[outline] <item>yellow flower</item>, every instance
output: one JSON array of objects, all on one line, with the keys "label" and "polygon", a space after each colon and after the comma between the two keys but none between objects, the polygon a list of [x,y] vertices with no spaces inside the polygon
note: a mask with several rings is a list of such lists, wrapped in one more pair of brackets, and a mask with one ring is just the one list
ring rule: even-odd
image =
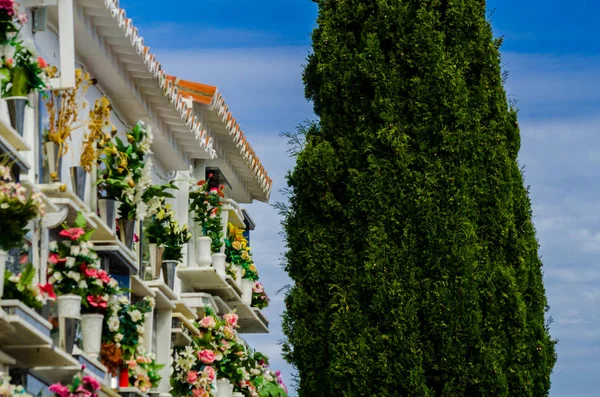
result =
[{"label": "yellow flower", "polygon": [[165,211],[162,209],[160,210],[159,211],[156,216],[158,217],[156,218],[160,220],[164,219],[165,215]]},{"label": "yellow flower", "polygon": [[236,241],[235,240],[232,244],[232,248],[235,250],[241,250],[241,246],[240,242]]},{"label": "yellow flower", "polygon": [[135,187],[135,183],[131,178],[128,182],[128,184],[131,188]]},{"label": "yellow flower", "polygon": [[249,267],[250,270],[255,273],[256,271],[257,273],[257,269],[255,265],[253,264],[252,263]]},{"label": "yellow flower", "polygon": [[242,251],[241,255],[242,259],[246,260],[249,259],[249,255],[247,251]]}]

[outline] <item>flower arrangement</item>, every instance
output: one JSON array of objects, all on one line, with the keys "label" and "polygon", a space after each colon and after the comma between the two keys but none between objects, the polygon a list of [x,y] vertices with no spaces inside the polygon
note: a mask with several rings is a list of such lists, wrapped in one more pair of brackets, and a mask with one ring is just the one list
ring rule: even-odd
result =
[{"label": "flower arrangement", "polygon": [[0,44],[5,45],[9,42],[9,35],[17,33],[21,29],[16,25],[24,25],[27,21],[27,14],[19,14],[18,5],[14,0],[2,0],[0,3]]},{"label": "flower arrangement", "polygon": [[243,229],[238,228],[230,223],[228,226],[228,235],[225,241],[225,247],[226,245],[225,253],[227,257],[227,261],[232,264],[241,266],[243,270],[243,278],[254,281],[258,280],[258,274],[257,269],[252,259],[251,249],[248,245],[248,241],[243,235]]},{"label": "flower arrangement", "polygon": [[55,300],[56,296],[50,283],[43,285],[33,283],[35,275],[35,267],[30,263],[25,266],[22,272],[15,275],[8,270],[5,270],[4,289],[3,299],[15,299],[34,309],[41,309],[46,300]]},{"label": "flower arrangement", "polygon": [[[110,102],[105,95],[101,98],[96,100],[94,107],[89,112],[86,124],[86,131],[84,135],[83,144],[80,160],[80,164],[84,169],[88,173],[92,171],[92,167],[99,159],[102,153],[102,149],[117,133],[116,127],[110,122],[110,118],[112,109]],[[105,129],[110,129],[110,133],[105,132]]]},{"label": "flower arrangement", "polygon": [[287,397],[288,390],[281,377],[281,371],[274,372],[268,369],[269,366],[268,357],[259,352],[250,353],[245,363],[245,371],[250,376],[246,376],[244,381],[240,382],[238,386],[245,395],[253,397],[265,396],[278,397]]},{"label": "flower arrangement", "polygon": [[[81,373],[77,373],[73,378],[72,382],[68,385],[64,385],[61,383],[55,383],[49,387],[49,391],[53,392],[56,397],[98,397],[98,391],[101,387],[99,382],[94,378],[90,376],[85,376]],[[82,366],[82,371],[86,367]]]},{"label": "flower arrangement", "polygon": [[151,388],[156,388],[160,382],[161,378],[159,372],[164,366],[156,363],[156,357],[152,354],[140,354],[133,358],[127,361],[127,365],[129,373],[130,383],[146,394]]},{"label": "flower arrangement", "polygon": [[100,189],[109,197],[117,199],[120,203],[119,214],[120,219],[141,220],[152,215],[158,210],[160,198],[174,196],[167,191],[176,187],[172,184],[158,185],[153,186],[151,177],[152,163],[151,158],[146,158],[151,152],[153,137],[152,133],[144,127],[143,123],[140,122],[126,133],[127,144],[123,142],[119,136],[115,135],[110,140],[104,139],[97,142],[102,151],[99,157],[99,161],[102,166],[98,168],[98,184]]},{"label": "flower arrangement", "polygon": [[256,281],[252,288],[252,302],[251,306],[256,307],[262,310],[267,307],[268,307],[270,299],[267,295],[263,285],[260,282]]},{"label": "flower arrangement", "polygon": [[214,175],[210,174],[207,180],[202,180],[191,186],[189,197],[190,211],[194,210],[194,222],[201,227],[203,235],[212,238],[212,252],[218,252],[221,248],[223,244],[222,219],[222,200],[224,196],[223,191],[223,186],[210,188],[210,179]]},{"label": "flower arrangement", "polygon": [[0,379],[0,397],[32,397],[32,395],[26,392],[22,385],[14,385],[10,383],[10,377],[5,377]]},{"label": "flower arrangement", "polygon": [[0,76],[2,80],[1,88],[3,97],[26,97],[30,92],[46,88],[46,83],[48,66],[44,59],[37,56],[33,43],[21,40],[15,35],[9,39],[9,43],[5,47],[5,52],[2,57],[0,72]]},{"label": "flower arrangement", "polygon": [[114,295],[110,297],[108,313],[103,324],[102,339],[103,337],[100,357],[101,361],[107,368],[111,374],[116,375],[118,369],[126,362],[130,361],[136,357],[145,353],[143,349],[144,327],[144,323],[146,314],[151,312],[155,306],[155,302],[153,298],[147,297],[133,305],[126,296],[118,296]]},{"label": "flower arrangement", "polygon": [[44,205],[39,194],[26,195],[26,189],[18,183],[13,183],[10,170],[6,165],[0,165],[0,231],[0,249],[5,250],[21,247],[24,237],[27,232],[26,228],[28,223],[35,218],[44,214]]},{"label": "flower arrangement", "polygon": [[192,236],[188,229],[187,225],[179,226],[178,222],[174,219],[175,215],[171,209],[171,205],[165,204],[164,197],[160,201],[159,210],[151,219],[145,230],[148,241],[165,247],[163,258],[165,260],[173,260],[180,262],[183,257],[182,251],[183,245],[189,242]]},{"label": "flower arrangement", "polygon": [[[52,90],[47,93],[45,104],[49,117],[48,128],[45,134],[47,142],[52,143],[58,146],[56,164],[52,164],[54,171],[52,171],[50,176],[53,181],[59,181],[58,166],[61,157],[67,153],[69,148],[67,141],[71,139],[72,132],[84,125],[84,121],[80,119],[79,113],[80,109],[80,104],[79,97],[84,95],[92,84],[92,81],[89,74],[81,69],[76,69],[75,74],[75,85],[73,88],[58,90]],[[55,67],[48,67],[47,72],[49,77],[54,79],[58,74],[58,69]]]}]

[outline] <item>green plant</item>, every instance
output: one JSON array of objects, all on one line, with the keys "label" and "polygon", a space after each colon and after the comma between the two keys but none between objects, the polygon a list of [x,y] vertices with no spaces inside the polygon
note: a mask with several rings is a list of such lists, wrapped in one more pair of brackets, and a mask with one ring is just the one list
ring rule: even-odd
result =
[{"label": "green plant", "polygon": [[210,174],[208,180],[201,180],[196,184],[191,186],[189,197],[189,208],[194,214],[194,222],[200,226],[203,235],[211,238],[212,242],[211,248],[212,252],[219,252],[223,244],[222,206],[222,200],[224,196],[223,187],[217,188],[210,188],[210,180],[213,174]]},{"label": "green plant", "polygon": [[286,296],[283,328],[287,339],[284,354],[299,372],[298,396],[472,396],[548,396],[556,354],[545,317],[547,306],[528,192],[517,160],[520,142],[516,110],[509,104],[503,86],[499,47],[486,16],[486,2],[477,0],[433,1],[318,1],[317,25],[312,34],[313,49],[304,72],[305,91],[319,120],[301,127],[295,142],[296,165],[288,177],[290,192],[288,208],[282,206],[287,244],[285,267],[293,283]]},{"label": "green plant", "polygon": [[21,301],[25,305],[34,309],[41,309],[47,299],[52,300],[56,298],[51,284],[42,285],[33,283],[35,276],[36,270],[33,264],[29,263],[23,268],[22,272],[15,275],[8,270],[5,270],[4,281],[4,288],[3,299],[7,300],[12,299]]},{"label": "green plant", "polygon": [[175,215],[170,205],[165,203],[163,198],[159,203],[157,214],[153,215],[145,230],[149,242],[165,247],[163,258],[165,260],[173,260],[180,262],[183,257],[182,250],[184,245],[189,242],[191,238],[191,234],[188,230],[187,225],[179,226],[178,222],[174,219]]},{"label": "green plant", "polygon": [[237,265],[242,267],[242,278],[254,281],[258,281],[258,272],[252,258],[251,250],[246,239],[243,235],[243,230],[234,226],[231,222],[228,226],[228,234],[225,240],[225,245],[226,247],[225,252],[227,259],[227,261],[233,265]]},{"label": "green plant", "polygon": [[149,353],[145,353],[143,354],[139,354],[127,361],[127,363],[129,373],[130,383],[139,389],[144,393],[147,393],[151,388],[155,388],[159,385],[161,378],[159,371],[165,366],[162,364],[157,364],[155,355]]}]

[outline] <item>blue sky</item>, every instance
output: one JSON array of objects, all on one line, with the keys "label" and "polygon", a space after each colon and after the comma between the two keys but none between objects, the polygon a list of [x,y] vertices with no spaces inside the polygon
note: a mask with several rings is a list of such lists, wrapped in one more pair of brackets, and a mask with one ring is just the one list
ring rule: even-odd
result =
[{"label": "blue sky", "polygon": [[[531,188],[534,217],[544,263],[546,288],[553,318],[552,335],[559,340],[558,349],[559,359],[553,375],[551,397],[598,397],[597,382],[600,365],[600,190],[597,186],[600,176],[600,57],[598,50],[600,6],[597,2],[576,0],[568,4],[557,0],[488,0],[495,34],[504,36],[503,67],[510,73],[506,88],[509,96],[518,101],[522,139],[520,161],[526,170],[526,182]],[[310,47],[310,33],[316,14],[316,6],[310,0],[179,0],[169,7],[159,0],[120,0],[168,73],[184,78],[218,86],[274,181],[273,202],[282,199],[277,190],[285,186],[285,172],[294,164],[286,155],[285,142],[277,137],[280,131],[293,131],[298,123],[313,117],[311,107],[304,99],[301,79],[302,65]],[[277,342],[282,338],[279,316],[283,309],[283,297],[274,293],[289,281],[278,265],[283,246],[275,211],[265,204],[255,204],[249,209],[258,226],[252,237],[253,250],[273,305],[265,311],[271,320],[271,334],[246,338],[270,357],[273,367],[282,369],[289,383],[293,369],[281,359]]]}]

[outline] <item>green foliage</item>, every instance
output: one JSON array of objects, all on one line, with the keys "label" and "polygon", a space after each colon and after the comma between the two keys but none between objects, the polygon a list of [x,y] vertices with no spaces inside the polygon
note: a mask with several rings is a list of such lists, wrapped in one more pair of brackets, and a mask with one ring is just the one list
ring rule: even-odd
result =
[{"label": "green foliage", "polygon": [[536,236],[531,219],[531,206],[517,161],[520,141],[516,110],[509,106],[502,84],[499,45],[487,20],[485,2],[473,0],[441,1],[362,0],[346,1],[318,0],[319,15],[304,76],[307,98],[311,100],[320,122],[307,125],[302,131],[295,169],[287,176],[291,192],[289,208],[284,210],[287,239],[286,270],[295,282],[287,294],[283,327],[287,338],[286,357],[299,371],[299,396],[547,396],[556,355],[544,316],[547,308]]},{"label": "green foliage", "polygon": [[158,212],[152,216],[150,221],[147,225],[145,230],[149,242],[157,244],[166,247],[162,258],[165,260],[173,260],[180,262],[183,257],[182,251],[184,244],[188,243],[191,238],[191,234],[188,230],[187,225],[180,227],[175,219],[175,215],[171,208],[171,206],[165,203],[164,198],[159,201]]},{"label": "green foliage", "polygon": [[222,206],[222,201],[224,194],[222,188],[210,188],[210,180],[213,174],[210,174],[208,180],[202,180],[191,187],[189,194],[189,210],[194,212],[194,222],[201,227],[202,235],[212,239],[211,250],[214,253],[219,252],[223,244]]},{"label": "green foliage", "polygon": [[39,290],[39,285],[33,283],[36,271],[32,263],[30,263],[25,266],[20,274],[15,275],[8,270],[5,270],[4,279],[4,288],[3,299],[8,300],[12,299],[21,301],[25,305],[34,309],[41,309],[43,304],[43,300]]}]

